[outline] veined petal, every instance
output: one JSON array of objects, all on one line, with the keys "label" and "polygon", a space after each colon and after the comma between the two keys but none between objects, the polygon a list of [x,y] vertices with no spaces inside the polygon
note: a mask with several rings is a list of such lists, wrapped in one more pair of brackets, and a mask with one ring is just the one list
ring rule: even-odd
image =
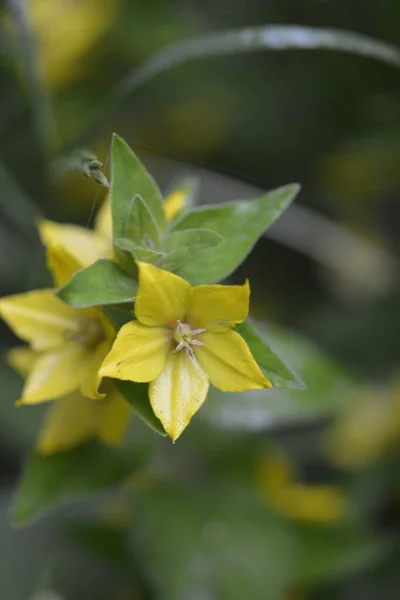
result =
[{"label": "veined petal", "polygon": [[148,327],[136,321],[132,321],[123,326],[119,332],[110,352],[103,362],[99,373],[101,377],[108,377],[139,382],[146,382],[156,379],[163,369],[167,355],[171,347],[171,336],[168,330],[157,327]]},{"label": "veined petal", "polygon": [[8,364],[14,368],[21,376],[26,377],[32,369],[35,363],[40,355],[34,351],[28,346],[19,347],[13,348],[7,353],[7,360]]},{"label": "veined petal", "polygon": [[187,318],[189,323],[195,328],[204,328],[210,331],[218,332],[232,329],[235,325],[244,321],[247,317],[249,309],[250,286],[247,280],[245,284],[238,286],[216,285],[202,285],[193,288]]},{"label": "veined petal", "polygon": [[37,451],[42,454],[47,455],[68,450],[91,438],[95,434],[96,416],[96,412],[99,403],[97,401],[84,397],[76,391],[56,400],[48,410],[38,438]]},{"label": "veined petal", "polygon": [[96,422],[96,435],[100,440],[109,445],[116,445],[122,442],[129,421],[132,417],[133,413],[132,409],[126,400],[122,396],[114,385],[108,385],[106,398],[97,403],[98,410]]},{"label": "veined petal", "polygon": [[0,315],[20,338],[30,343],[35,350],[44,350],[56,347],[65,343],[65,331],[77,331],[76,311],[56,297],[53,290],[39,290],[0,299]]},{"label": "veined petal", "polygon": [[170,272],[158,268],[148,263],[138,262],[139,270],[139,290],[135,305],[135,314],[138,320],[145,325],[150,326],[175,326],[178,319],[183,320],[186,314],[191,290],[190,284],[185,280],[178,276]]},{"label": "veined petal", "polygon": [[187,193],[183,190],[177,190],[172,192],[166,197],[163,207],[164,213],[167,221],[172,221],[175,217],[182,209],[184,207]]},{"label": "veined petal", "polygon": [[192,417],[199,409],[206,398],[209,386],[207,377],[195,358],[191,357],[186,351],[184,350],[169,355],[161,375],[149,385],[149,394],[151,405],[155,414],[159,418],[167,432],[174,441],[179,437],[190,421]]},{"label": "veined petal", "polygon": [[108,258],[112,255],[112,251],[110,242],[94,231],[78,226],[58,223],[50,221],[42,220],[39,224],[39,229],[42,240],[47,249],[53,249],[62,246],[66,252],[72,256],[81,267],[86,266],[101,258]]},{"label": "veined petal", "polygon": [[112,244],[112,224],[111,207],[110,202],[108,194],[95,218],[95,231],[99,234],[106,240],[108,240],[111,248]]},{"label": "veined petal", "polygon": [[207,374],[212,384],[223,391],[238,392],[256,389],[273,387],[271,383],[265,378],[253,357],[244,339],[237,333],[233,331],[228,331],[221,333],[206,332],[197,336],[205,347],[194,346],[194,351],[199,363]]},{"label": "veined petal", "polygon": [[47,352],[41,355],[35,363],[32,370],[29,374],[26,381],[22,396],[17,404],[34,404],[58,398],[72,391],[76,388],[80,386],[87,372],[90,355],[85,347],[76,342],[68,342],[58,349]]}]

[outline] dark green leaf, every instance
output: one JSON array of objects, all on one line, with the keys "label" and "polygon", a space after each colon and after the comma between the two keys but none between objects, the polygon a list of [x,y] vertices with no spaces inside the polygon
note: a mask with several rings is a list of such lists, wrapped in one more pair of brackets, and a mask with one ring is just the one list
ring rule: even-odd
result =
[{"label": "dark green leaf", "polygon": [[122,326],[131,321],[135,318],[132,310],[126,310],[120,307],[112,305],[107,306],[103,306],[102,309],[107,318],[115,328],[118,331]]},{"label": "dark green leaf", "polygon": [[246,341],[254,358],[261,368],[266,376],[276,388],[301,388],[305,387],[304,382],[291,370],[285,365],[279,357],[275,354],[257,331],[251,322],[248,320],[240,325],[235,329]]},{"label": "dark green leaf", "polygon": [[327,584],[334,581],[343,579],[369,569],[384,558],[390,549],[390,542],[379,535],[345,529],[308,527],[299,528],[299,540],[301,544],[300,563],[297,576],[298,585],[310,585]]},{"label": "dark green leaf", "polygon": [[174,228],[178,230],[204,228],[212,230],[222,235],[225,241],[218,246],[207,250],[192,261],[186,263],[180,271],[180,275],[189,281],[191,285],[216,282],[228,276],[246,257],[257,240],[270,225],[287,209],[298,193],[300,188],[298,184],[292,184],[269,192],[259,199],[233,202],[222,205],[200,207],[183,216]]},{"label": "dark green leaf", "polygon": [[41,515],[61,502],[84,495],[117,486],[123,482],[138,466],[138,460],[133,453],[125,450],[107,448],[96,442],[90,442],[67,452],[46,456],[35,454],[29,459],[24,471],[16,493],[12,507],[12,519],[18,525],[22,525]]},{"label": "dark green leaf", "polygon": [[105,259],[99,259],[98,261],[76,272],[68,283],[61,287],[58,291],[58,296],[65,302],[72,306],[80,308],[94,306],[131,302],[135,299],[137,292],[137,282],[130,276],[125,273],[114,263]]},{"label": "dark green leaf", "polygon": [[[113,225],[113,239],[117,240],[126,236],[125,229],[132,199],[137,195],[142,196],[161,232],[165,226],[165,219],[163,209],[163,200],[156,183],[124,140],[114,134],[111,151],[111,177],[110,194]],[[127,252],[122,250],[116,246],[116,253],[122,267],[130,273],[135,268],[132,256]]]},{"label": "dark green leaf", "polygon": [[128,381],[114,380],[118,388],[121,393],[132,407],[137,415],[152,429],[156,432],[164,436],[167,435],[161,423],[152,410],[149,400],[147,383],[136,383]]},{"label": "dark green leaf", "polygon": [[84,549],[91,554],[104,561],[108,564],[112,564],[121,567],[129,567],[130,563],[130,559],[126,541],[126,533],[123,529],[100,523],[82,523],[73,524],[69,532],[74,541],[78,543],[80,547]]},{"label": "dark green leaf", "polygon": [[193,260],[207,250],[217,246],[224,242],[224,238],[220,234],[209,229],[187,229],[189,230],[177,231],[172,232],[165,241],[164,246],[167,255],[162,264],[164,269],[176,272],[180,274],[184,264]]}]

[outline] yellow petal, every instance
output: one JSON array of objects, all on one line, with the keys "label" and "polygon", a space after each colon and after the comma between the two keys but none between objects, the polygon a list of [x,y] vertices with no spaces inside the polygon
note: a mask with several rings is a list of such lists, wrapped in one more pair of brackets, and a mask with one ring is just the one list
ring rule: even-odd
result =
[{"label": "yellow petal", "polygon": [[82,268],[82,264],[78,263],[76,259],[72,255],[67,252],[63,246],[54,244],[48,247],[46,253],[46,258],[47,264],[52,274],[55,287],[60,287],[69,281],[75,272]]},{"label": "yellow petal", "polygon": [[10,350],[7,354],[7,361],[21,376],[26,377],[33,367],[36,361],[40,355],[27,346],[22,347],[17,347]]},{"label": "yellow petal", "polygon": [[93,399],[97,399],[104,398],[104,393],[99,394],[98,390],[102,378],[99,372],[99,370],[105,358],[108,354],[112,344],[108,339],[107,341],[100,343],[88,357],[85,376],[80,385],[80,390],[83,395]]},{"label": "yellow petal", "polygon": [[186,192],[183,190],[176,190],[167,196],[164,203],[163,208],[165,216],[168,221],[172,221],[175,217],[183,208],[185,204],[186,196]]},{"label": "yellow petal", "polygon": [[76,311],[64,303],[56,297],[53,290],[38,290],[23,294],[7,297],[0,299],[0,315],[7,323],[18,337],[30,343],[35,350],[45,350],[65,343],[65,331],[77,331]]},{"label": "yellow petal", "polygon": [[56,400],[48,410],[40,432],[37,448],[38,453],[47,455],[68,450],[93,437],[96,423],[96,412],[99,402],[82,396],[79,392],[74,392]]},{"label": "yellow petal", "polygon": [[205,344],[204,348],[196,346],[194,350],[199,363],[208,376],[212,384],[223,391],[239,392],[253,389],[268,388],[273,385],[263,376],[246,343],[240,335],[232,330],[221,333],[206,332],[197,336],[198,340]]},{"label": "yellow petal", "polygon": [[129,421],[133,415],[133,411],[127,401],[123,398],[114,385],[108,386],[106,398],[97,403],[98,410],[98,414],[96,422],[96,435],[100,440],[109,445],[117,445],[122,441]]},{"label": "yellow petal", "polygon": [[84,346],[75,342],[70,342],[65,344],[61,348],[47,352],[41,355],[36,362],[26,381],[22,396],[18,404],[34,404],[58,398],[72,391],[80,386],[87,372],[87,368],[90,357],[90,354]]},{"label": "yellow petal", "polygon": [[300,484],[293,484],[284,489],[275,491],[268,497],[269,501],[273,504],[278,512],[289,518],[312,523],[331,523],[336,521],[344,516],[348,508],[348,501],[340,490],[334,486],[326,485],[312,485],[308,486]]},{"label": "yellow petal", "polygon": [[192,291],[188,313],[188,320],[193,328],[204,328],[208,330],[217,332],[232,329],[235,325],[244,321],[247,317],[249,309],[250,286],[247,280],[246,283],[240,286],[214,285],[203,285],[192,288]]},{"label": "yellow petal", "polygon": [[103,237],[104,239],[109,241],[110,249],[112,245],[112,224],[111,207],[110,202],[108,194],[99,210],[96,216],[95,223],[95,231]]},{"label": "yellow petal", "polygon": [[174,441],[179,437],[190,421],[192,417],[199,409],[206,398],[209,386],[207,377],[195,358],[191,358],[184,349],[174,354],[169,355],[161,375],[149,385],[149,394],[151,405],[155,414],[159,418],[167,432]]},{"label": "yellow petal", "polygon": [[76,262],[82,267],[90,264],[100,258],[108,258],[112,255],[112,251],[110,242],[94,231],[78,226],[58,223],[50,221],[42,220],[39,224],[39,231],[43,242],[47,249],[56,249],[61,245],[67,253],[71,255]]},{"label": "yellow petal", "polygon": [[137,321],[127,323],[121,328],[109,354],[105,359],[100,369],[100,377],[109,377],[138,382],[146,382],[156,379],[163,369],[168,352],[171,346],[171,339],[170,332],[162,328],[145,326]]},{"label": "yellow petal", "polygon": [[191,290],[190,284],[185,280],[170,272],[158,268],[148,263],[138,262],[139,270],[139,289],[137,298],[135,304],[135,313],[138,320],[145,325],[152,326],[168,326],[175,327],[177,319],[184,320],[186,313]]}]

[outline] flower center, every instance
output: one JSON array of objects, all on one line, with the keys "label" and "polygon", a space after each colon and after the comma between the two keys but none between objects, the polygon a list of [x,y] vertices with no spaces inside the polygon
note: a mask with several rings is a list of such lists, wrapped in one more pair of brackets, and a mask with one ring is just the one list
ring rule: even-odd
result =
[{"label": "flower center", "polygon": [[83,318],[79,316],[75,318],[76,325],[76,329],[72,330],[65,330],[65,337],[67,341],[75,341],[91,348],[96,347],[105,338],[103,326],[99,319],[91,318]]},{"label": "flower center", "polygon": [[194,337],[206,331],[205,329],[192,329],[188,324],[182,323],[178,318],[176,326],[174,330],[173,337],[177,344],[176,348],[172,351],[175,353],[183,349],[184,348],[193,359],[194,355],[192,346],[204,346],[204,343],[203,343]]}]

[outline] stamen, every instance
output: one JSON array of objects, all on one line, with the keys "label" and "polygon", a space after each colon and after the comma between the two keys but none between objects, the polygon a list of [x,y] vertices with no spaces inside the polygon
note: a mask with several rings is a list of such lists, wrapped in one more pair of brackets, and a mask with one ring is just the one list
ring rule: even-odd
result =
[{"label": "stamen", "polygon": [[200,329],[195,329],[191,331],[192,336],[193,335],[197,335],[205,332],[207,330],[204,328],[198,328]]},{"label": "stamen", "polygon": [[178,319],[176,321],[176,326],[173,337],[177,344],[172,353],[176,353],[180,351],[184,348],[188,353],[190,357],[194,358],[194,351],[192,346],[200,346],[204,347],[206,345],[199,340],[195,339],[194,336],[205,332],[206,330],[204,328],[200,328],[192,330],[189,324],[183,323]]},{"label": "stamen", "polygon": [[190,343],[192,344],[192,345],[205,347],[205,344],[202,342],[198,340],[194,339],[192,339]]}]

